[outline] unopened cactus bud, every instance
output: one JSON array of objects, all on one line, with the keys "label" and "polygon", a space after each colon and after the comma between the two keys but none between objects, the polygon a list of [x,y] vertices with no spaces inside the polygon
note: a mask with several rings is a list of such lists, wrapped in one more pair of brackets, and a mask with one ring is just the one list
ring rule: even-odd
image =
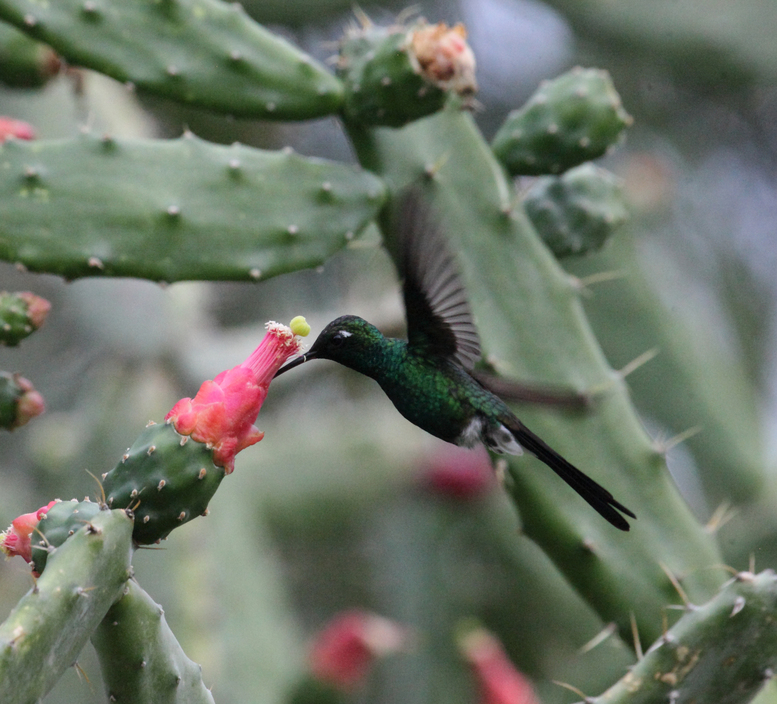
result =
[{"label": "unopened cactus bud", "polygon": [[74,499],[70,501],[59,501],[51,502],[35,528],[31,537],[31,560],[34,568],[32,573],[39,577],[43,572],[49,555],[60,546],[71,536],[90,521],[100,510],[100,505],[87,499],[81,502]]},{"label": "unopened cactus bud", "polygon": [[327,683],[337,689],[347,691],[362,683],[375,659],[406,649],[410,639],[410,631],[405,627],[395,622],[372,613],[360,610],[350,610],[337,615],[314,639],[310,654],[310,665],[311,673],[316,680]]},{"label": "unopened cactus bud", "polygon": [[32,562],[31,536],[43,517],[57,502],[52,501],[37,510],[20,516],[13,520],[8,529],[0,534],[0,550],[9,558],[16,555],[20,556],[28,563]]},{"label": "unopened cactus bud", "polygon": [[11,430],[23,426],[31,419],[45,412],[45,403],[41,394],[35,390],[31,382],[20,375],[0,372],[0,428]]},{"label": "unopened cactus bud", "polygon": [[478,704],[541,704],[538,699],[528,678],[518,671],[509,659],[498,639],[482,627],[466,628],[458,639],[458,645],[463,657],[471,666],[476,678],[479,692]]},{"label": "unopened cactus bud", "polygon": [[525,196],[524,207],[537,232],[557,257],[583,254],[601,249],[612,233],[628,219],[621,181],[613,174],[591,163],[586,163],[567,172],[560,177],[548,176],[539,178]]},{"label": "unopened cactus bud", "polygon": [[472,450],[446,445],[441,447],[423,470],[422,476],[423,484],[435,494],[464,501],[478,498],[493,490],[497,484],[492,466],[487,452],[482,448]]},{"label": "unopened cactus bud", "polygon": [[510,113],[493,139],[492,146],[494,153],[512,175],[530,175],[557,174],[584,162],[600,157],[617,142],[623,131],[633,120],[624,109],[607,71],[577,68],[551,81],[545,82],[523,107]]},{"label": "unopened cactus bud", "polygon": [[1,292],[0,297],[0,343],[9,346],[14,346],[41,326],[44,323],[52,305],[45,299],[30,292],[21,292],[17,293]]},{"label": "unopened cactus bud", "polygon": [[440,110],[451,92],[468,99],[476,90],[474,55],[466,42],[466,31],[461,23],[450,29],[446,24],[429,25],[423,19],[410,28],[399,26],[384,28],[369,24],[359,29],[349,32],[341,43],[338,70],[346,85],[345,118],[360,125],[398,127]]},{"label": "unopened cactus bud", "polygon": [[[181,399],[165,417],[166,424],[149,424],[115,468],[103,475],[103,488],[107,505],[111,508],[129,508],[136,518],[132,538],[139,544],[154,543],[166,537],[175,528],[203,514],[224,476],[233,472],[236,453],[260,441],[264,434],[253,425],[263,402],[274,374],[287,359],[299,354],[302,339],[289,327],[270,321],[265,338],[245,362],[203,383],[195,397]],[[301,322],[295,318],[295,328],[300,329]]]},{"label": "unopened cactus bud", "polygon": [[0,144],[9,138],[13,138],[27,140],[32,140],[35,136],[35,132],[33,127],[29,123],[0,115]]}]

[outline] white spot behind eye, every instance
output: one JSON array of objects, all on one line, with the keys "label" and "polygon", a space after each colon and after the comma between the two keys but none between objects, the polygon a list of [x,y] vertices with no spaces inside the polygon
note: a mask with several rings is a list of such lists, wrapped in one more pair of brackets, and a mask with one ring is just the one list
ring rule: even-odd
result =
[{"label": "white spot behind eye", "polygon": [[346,331],[341,331],[338,333],[338,337],[345,338],[351,337],[353,333]]}]

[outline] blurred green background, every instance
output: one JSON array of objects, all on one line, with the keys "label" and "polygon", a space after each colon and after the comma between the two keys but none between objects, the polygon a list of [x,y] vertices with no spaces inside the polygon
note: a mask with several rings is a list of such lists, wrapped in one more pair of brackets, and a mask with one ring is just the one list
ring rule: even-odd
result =
[{"label": "blurred green background", "polygon": [[[710,1],[503,0],[416,2],[429,21],[465,22],[478,63],[478,122],[487,136],[546,79],[578,64],[608,69],[635,123],[625,145],[603,163],[624,179],[633,219],[601,254],[563,264],[579,278],[612,271],[613,278],[590,287],[586,310],[612,366],[617,369],[654,346],[659,356],[628,378],[633,397],[650,434],[661,442],[700,424],[701,432],[669,452],[669,466],[687,500],[703,524],[722,506],[729,521],[718,533],[725,558],[735,569],[777,567],[774,473],[777,378],[774,373],[777,246],[777,7],[772,0]],[[302,669],[307,637],[339,610],[360,605],[415,626],[422,635],[415,652],[382,662],[356,701],[406,704],[474,702],[473,688],[450,637],[459,619],[474,615],[501,637],[515,664],[533,679],[545,704],[579,699],[551,681],[569,682],[593,696],[620,677],[634,656],[615,636],[586,654],[579,649],[604,627],[538,548],[518,534],[519,520],[500,491],[467,502],[436,495],[423,479],[441,444],[403,420],[371,381],[321,362],[274,386],[257,423],[267,437],[238,458],[237,467],[210,504],[211,515],[175,532],[159,549],[139,551],[134,562],[140,583],[165,609],[168,621],[220,704],[280,702]],[[33,291],[50,299],[54,310],[42,330],[15,349],[0,349],[0,368],[26,375],[47,399],[48,413],[18,431],[0,436],[0,525],[51,500],[98,494],[90,475],[110,469],[149,419],[161,420],[179,397],[193,395],[202,380],[242,361],[262,338],[264,322],[305,314],[315,333],[341,313],[361,314],[387,332],[402,333],[402,312],[395,274],[375,232],[367,234],[321,268],[255,284],[177,284],[167,287],[129,279],[62,281],[0,264],[0,288]],[[84,71],[78,79],[65,73],[39,90],[0,89],[0,114],[32,122],[41,138],[69,137],[85,127],[119,136],[171,137],[188,128],[207,140],[272,148],[290,145],[303,154],[353,161],[348,143],[336,119],[297,124],[268,124],[218,117],[155,99],[139,99],[108,78]],[[354,15],[345,0],[249,0],[247,11],[322,60]],[[45,701],[104,702],[98,666],[88,646],[80,661],[88,682],[71,669]],[[4,617],[30,585],[30,574],[16,561],[0,566],[0,616]],[[402,4],[361,4],[377,23],[392,21]]]}]

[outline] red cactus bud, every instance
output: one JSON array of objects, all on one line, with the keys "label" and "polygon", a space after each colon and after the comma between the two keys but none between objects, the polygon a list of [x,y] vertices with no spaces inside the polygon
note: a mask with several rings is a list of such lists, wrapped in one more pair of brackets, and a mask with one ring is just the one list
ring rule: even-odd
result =
[{"label": "red cactus bud", "polygon": [[51,501],[45,506],[33,512],[22,515],[13,520],[8,529],[0,534],[0,551],[4,552],[7,558],[19,555],[28,563],[32,562],[31,547],[31,535],[43,516],[57,501]]},{"label": "red cactus bud", "polygon": [[27,316],[31,325],[36,329],[40,328],[44,323],[51,308],[51,303],[46,299],[31,292],[21,292],[17,296],[27,304]]},{"label": "red cactus bud", "polygon": [[261,343],[245,362],[203,383],[195,397],[181,399],[164,418],[172,423],[179,434],[191,436],[196,441],[209,444],[214,450],[213,462],[218,466],[223,466],[228,474],[234,470],[234,458],[237,453],[261,440],[264,434],[253,425],[265,398],[271,381],[275,373],[288,358],[299,353],[301,345],[300,335],[295,333],[300,327],[294,325],[294,329],[271,321],[266,326],[268,331]]},{"label": "red cactus bud", "polygon": [[483,628],[475,628],[459,638],[459,647],[464,657],[473,668],[478,683],[479,695],[479,704],[540,704],[529,679],[516,669],[507,656],[497,638]]},{"label": "red cactus bud", "polygon": [[16,401],[15,417],[10,428],[11,430],[23,426],[33,418],[42,414],[45,410],[45,402],[42,395],[35,389],[30,381],[18,374],[14,374],[14,380],[18,389],[22,392]]},{"label": "red cactus bud", "polygon": [[0,144],[10,137],[19,139],[30,140],[34,139],[35,135],[34,129],[29,123],[0,115]]},{"label": "red cactus bud", "polygon": [[342,690],[350,690],[364,680],[371,664],[377,658],[399,651],[405,647],[409,640],[409,629],[390,620],[362,610],[349,610],[337,615],[314,640],[310,654],[310,669],[315,678]]},{"label": "red cactus bud", "polygon": [[472,450],[462,449],[448,444],[440,448],[423,474],[423,482],[434,492],[441,495],[463,500],[476,498],[490,492],[496,485],[494,471],[487,453],[483,447]]}]

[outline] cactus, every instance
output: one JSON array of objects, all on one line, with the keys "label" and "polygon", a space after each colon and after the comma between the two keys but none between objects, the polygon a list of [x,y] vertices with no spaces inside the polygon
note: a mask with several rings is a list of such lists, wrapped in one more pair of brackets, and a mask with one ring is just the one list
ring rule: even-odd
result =
[{"label": "cactus", "polygon": [[11,430],[22,426],[45,411],[45,403],[41,394],[35,390],[31,382],[18,374],[12,374],[5,372],[0,372],[0,428]]},{"label": "cactus", "polygon": [[129,3],[70,0],[44,5],[30,0],[3,0],[0,4],[0,18],[52,47],[71,63],[99,71],[138,89],[227,114],[266,119],[308,119],[336,112],[342,101],[342,87],[339,81],[313,59],[251,20],[238,4],[228,4],[212,0],[166,0],[160,3],[138,2]]},{"label": "cactus", "polygon": [[3,292],[0,295],[0,344],[13,346],[39,328],[45,321],[51,306],[47,300],[28,292],[13,293]]},{"label": "cactus", "polygon": [[0,81],[7,86],[15,88],[31,88],[43,86],[49,80],[56,76],[60,68],[60,61],[55,52],[49,47],[30,38],[18,30],[4,23],[0,23]]},{"label": "cactus", "polygon": [[98,503],[87,500],[80,502],[74,499],[67,502],[57,502],[44,514],[31,536],[31,558],[35,573],[39,575],[43,573],[49,555],[55,552],[66,540],[98,514],[100,507]]},{"label": "cactus", "polygon": [[23,704],[38,701],[47,694],[65,670],[71,666],[94,630],[119,596],[130,574],[131,539],[132,523],[124,511],[99,512],[49,557],[48,570],[24,597],[0,627],[0,700],[6,704]]},{"label": "cactus", "polygon": [[491,142],[494,153],[511,175],[530,175],[557,174],[586,161],[602,156],[617,140],[633,119],[625,112],[607,71],[577,68],[551,81],[545,82],[521,109],[511,112]]},{"label": "cactus", "polygon": [[700,606],[690,606],[679,621],[651,646],[642,659],[632,667],[626,676],[599,697],[587,699],[592,704],[650,704],[663,701],[678,703],[699,701],[713,701],[717,704],[743,704],[752,700],[767,679],[771,678],[777,665],[777,635],[773,623],[777,615],[777,578],[772,570],[767,570],[757,575],[742,571],[710,601]]},{"label": "cactus", "polygon": [[613,231],[626,221],[628,216],[626,209],[620,180],[609,172],[590,163],[586,163],[569,170],[560,177],[548,176],[539,178],[524,197],[523,206],[536,231],[557,257],[583,254],[601,249]]},{"label": "cactus", "polygon": [[130,704],[211,704],[215,701],[202,680],[201,667],[186,656],[167,623],[163,610],[133,579],[126,583],[120,598],[111,607],[90,638],[97,652],[109,701],[123,702]]},{"label": "cactus", "polygon": [[[290,152],[268,152],[237,145],[224,147],[206,143],[190,135],[173,141],[124,141],[85,135],[75,139],[31,145],[15,142],[3,144],[0,156],[6,166],[0,176],[0,190],[9,206],[0,228],[0,258],[19,263],[33,271],[56,273],[69,279],[92,275],[134,276],[170,282],[185,279],[229,279],[255,281],[300,268],[315,267],[348,243],[369,221],[383,202],[383,187],[375,177],[346,166],[303,157]],[[220,255],[213,259],[208,243],[217,233]],[[128,192],[127,178],[135,185]]]},{"label": "cactus", "polygon": [[361,125],[399,127],[418,118],[437,112],[444,104],[450,91],[467,97],[476,91],[474,76],[474,56],[465,41],[466,32],[461,24],[449,30],[444,24],[429,26],[422,22],[408,28],[400,27],[381,28],[366,21],[363,27],[349,31],[341,42],[337,65],[338,73],[345,83],[345,102],[343,113],[346,120]]}]

